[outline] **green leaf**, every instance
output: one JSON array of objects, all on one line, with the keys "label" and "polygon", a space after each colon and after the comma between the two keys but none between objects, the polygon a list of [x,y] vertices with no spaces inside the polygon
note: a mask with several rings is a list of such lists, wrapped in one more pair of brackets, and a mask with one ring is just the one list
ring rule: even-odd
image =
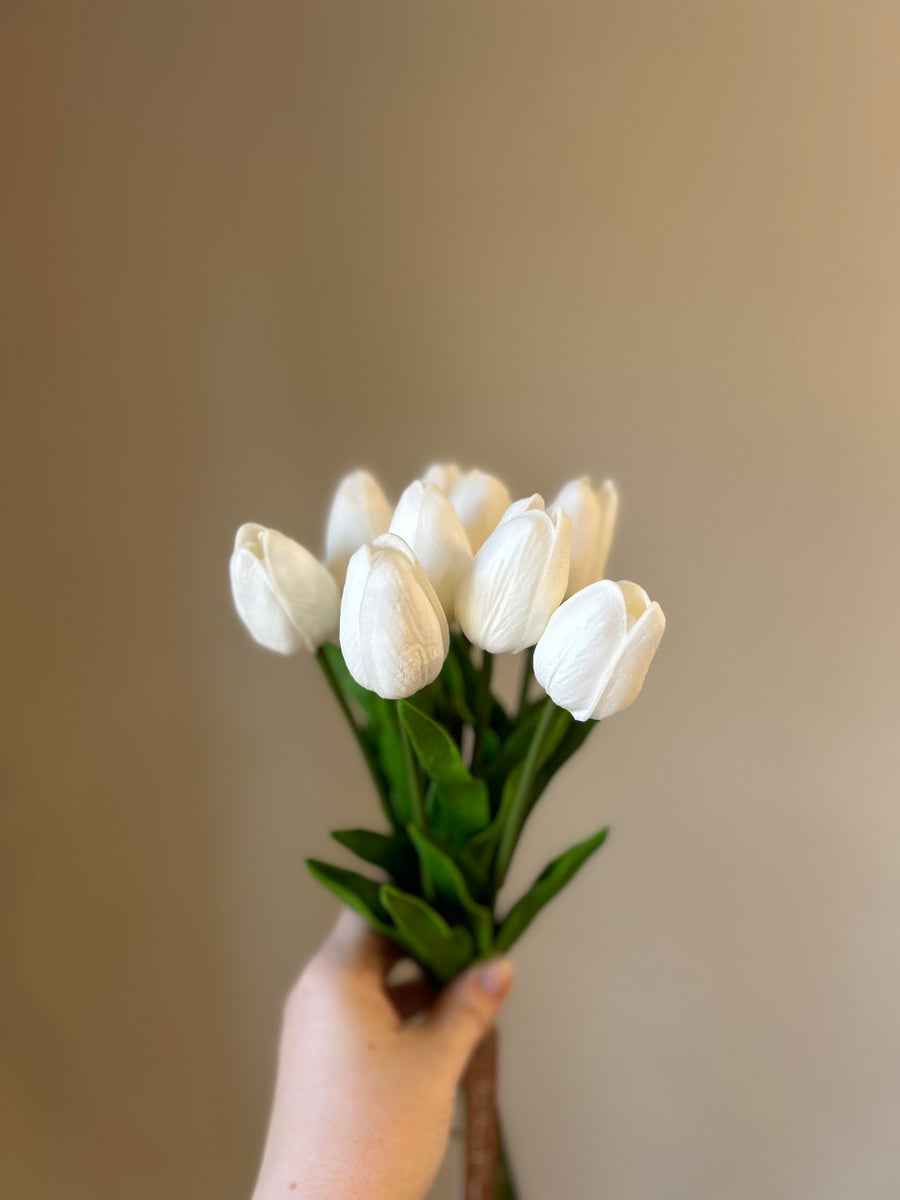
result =
[{"label": "green leaf", "polygon": [[523,761],[519,761],[513,768],[505,779],[497,812],[490,824],[483,830],[473,836],[466,845],[465,852],[471,868],[479,878],[485,881],[490,877],[494,857],[520,781],[524,765]]},{"label": "green leaf", "polygon": [[572,847],[550,863],[544,870],[526,894],[513,906],[501,926],[495,941],[495,947],[498,952],[506,952],[522,934],[542,908],[565,886],[583,864],[607,838],[610,827],[605,827],[595,835]]},{"label": "green leaf", "polygon": [[478,952],[487,952],[493,943],[494,925],[491,910],[474,901],[460,867],[449,854],[424,832],[414,826],[409,826],[409,835],[418,853],[423,869],[432,880],[435,890],[444,902],[450,918],[465,923],[472,932]]},{"label": "green leaf", "polygon": [[307,859],[306,864],[314,878],[335,894],[346,905],[361,915],[380,933],[406,946],[404,939],[391,922],[390,914],[380,897],[382,885],[360,874],[313,859]]},{"label": "green leaf", "polygon": [[472,782],[472,777],[462,760],[459,749],[442,726],[432,720],[407,701],[401,699],[398,703],[398,709],[419,760],[428,775],[438,787],[449,787]]},{"label": "green leaf", "polygon": [[474,943],[468,930],[459,926],[451,928],[442,916],[422,899],[390,885],[383,885],[380,891],[381,904],[394,920],[397,929],[416,958],[440,983],[445,983],[470,962],[474,952]]},{"label": "green leaf", "polygon": [[564,734],[559,740],[546,760],[543,771],[549,777],[553,776],[581,746],[593,730],[599,725],[600,721],[589,719],[583,722],[570,719],[564,729]]},{"label": "green leaf", "polygon": [[418,875],[415,852],[407,837],[401,834],[388,835],[363,829],[349,829],[331,832],[332,838],[362,859],[385,870],[400,886],[407,888],[416,886]]},{"label": "green leaf", "polygon": [[531,807],[535,804],[553,777],[576,751],[582,746],[590,734],[602,722],[590,719],[583,722],[571,720],[553,752],[546,760],[538,773],[533,795]]},{"label": "green leaf", "polygon": [[459,749],[445,729],[407,702],[400,700],[398,709],[417,758],[434,785],[429,791],[426,807],[429,822],[455,846],[461,846],[475,833],[485,828],[491,819],[487,787],[483,780],[473,778],[463,762]]},{"label": "green leaf", "polygon": [[502,747],[502,742],[499,734],[492,727],[485,730],[483,737],[483,747],[482,756],[486,771],[490,765],[496,759]]}]

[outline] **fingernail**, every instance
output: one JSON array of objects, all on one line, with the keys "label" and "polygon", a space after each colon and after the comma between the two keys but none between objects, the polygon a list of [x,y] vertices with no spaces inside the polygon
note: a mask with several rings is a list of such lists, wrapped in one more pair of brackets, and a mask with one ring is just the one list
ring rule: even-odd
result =
[{"label": "fingernail", "polygon": [[475,977],[477,985],[482,992],[498,1000],[505,996],[511,986],[513,971],[512,964],[508,958],[498,957],[485,962],[478,970]]}]

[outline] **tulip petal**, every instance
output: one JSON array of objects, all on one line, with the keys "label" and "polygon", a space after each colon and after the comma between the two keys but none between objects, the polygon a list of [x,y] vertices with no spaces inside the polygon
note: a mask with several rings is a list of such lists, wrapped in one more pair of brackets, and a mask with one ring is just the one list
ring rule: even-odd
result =
[{"label": "tulip petal", "polygon": [[450,495],[451,502],[458,515],[467,534],[473,554],[478,551],[492,532],[509,506],[511,499],[508,489],[500,480],[482,471],[474,470],[461,475]]},{"label": "tulip petal", "polygon": [[589,477],[585,475],[564,485],[552,505],[562,509],[571,517],[573,525],[573,537],[567,598],[591,583],[602,580],[614,530],[618,505],[618,495],[614,482],[607,480],[595,490]]},{"label": "tulip petal", "polygon": [[545,502],[540,494],[535,493],[530,496],[516,500],[509,505],[498,523],[503,524],[529,511],[546,511]]},{"label": "tulip petal", "polygon": [[619,581],[618,585],[622,592],[623,598],[625,603],[629,629],[644,614],[651,604],[649,596],[641,586],[629,581]]},{"label": "tulip petal", "polygon": [[245,523],[238,528],[235,538],[234,549],[247,548],[258,558],[262,558],[262,550],[259,540],[261,534],[265,532],[265,527],[256,523]]},{"label": "tulip petal", "polygon": [[394,555],[380,554],[375,557],[368,575],[360,611],[359,631],[361,655],[366,676],[372,681],[373,690],[388,700],[409,697],[437,677],[443,664],[442,631],[434,608],[414,584],[415,574],[411,567]]},{"label": "tulip petal", "polygon": [[468,538],[457,514],[446,495],[434,484],[415,480],[400,497],[391,522],[390,532],[402,538],[413,551],[437,594],[448,620],[453,620],[455,595],[461,579],[473,559]]},{"label": "tulip petal", "polygon": [[601,525],[600,502],[587,476],[569,482],[561,489],[553,505],[565,511],[572,521],[573,533],[567,596],[571,596],[595,580],[593,569],[596,556],[596,547]]},{"label": "tulip petal", "polygon": [[230,574],[233,598],[239,616],[255,640],[267,648],[282,654],[292,654],[304,647],[305,642],[289,617],[271,582],[263,564],[250,549],[243,546],[233,552],[230,562]]},{"label": "tulip petal", "polygon": [[460,467],[455,463],[435,463],[427,468],[422,477],[422,482],[435,484],[443,492],[449,496],[461,475]]},{"label": "tulip petal", "polygon": [[277,531],[269,529],[259,534],[265,562],[274,589],[307,649],[312,652],[337,630],[340,598],[333,576],[306,548]]},{"label": "tulip petal", "polygon": [[361,469],[346,476],[340,483],[333,498],[326,529],[325,554],[326,563],[340,586],[343,584],[349,559],[362,544],[369,543],[389,528],[391,517],[391,508],[381,487],[371,474]]},{"label": "tulip petal", "polygon": [[415,584],[422,593],[424,598],[433,610],[441,631],[443,656],[446,657],[449,650],[449,627],[441,603],[416,554],[408,543],[398,535],[389,532],[376,538],[372,545],[374,550],[382,550],[386,549],[398,551],[405,557],[412,567]]},{"label": "tulip petal", "polygon": [[341,604],[340,641],[346,665],[354,679],[362,686],[389,700],[408,697],[432,681],[439,673],[449,647],[449,630],[441,604],[411,548],[399,536],[389,533],[376,538],[371,546],[362,546],[350,560]]},{"label": "tulip petal", "polygon": [[542,633],[550,616],[563,598],[567,580],[571,525],[567,516],[561,512],[552,516],[533,503],[535,497],[515,504],[516,511],[511,518],[502,520],[475,557],[472,567],[461,583],[456,600],[457,618],[463,631],[475,644],[492,653],[515,652],[534,644]]},{"label": "tulip petal", "polygon": [[603,719],[627,708],[639,695],[651,662],[662,638],[665,628],[665,617],[659,604],[653,601],[628,632],[622,651],[600,699],[591,715],[596,719]]},{"label": "tulip petal", "polygon": [[601,514],[600,528],[597,536],[592,578],[597,581],[603,578],[615,530],[619,504],[619,496],[615,483],[610,479],[606,479],[597,493]]},{"label": "tulip petal", "polygon": [[568,711],[580,722],[592,717],[618,660],[627,633],[627,614],[622,591],[615,582],[605,580],[589,585],[564,602],[552,616],[535,650],[534,663],[535,677],[555,703]]}]

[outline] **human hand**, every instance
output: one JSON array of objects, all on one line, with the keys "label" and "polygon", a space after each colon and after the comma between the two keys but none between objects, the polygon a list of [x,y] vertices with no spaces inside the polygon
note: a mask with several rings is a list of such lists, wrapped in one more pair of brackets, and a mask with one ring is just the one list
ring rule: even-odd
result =
[{"label": "human hand", "polygon": [[[398,947],[376,933],[350,910],[344,910],[331,935],[304,969],[285,1005],[275,1098],[255,1200],[424,1200],[446,1150],[456,1090],[472,1051],[490,1027],[512,984],[512,969],[508,959],[496,958],[471,969],[434,997],[423,981],[386,989],[386,974],[401,955]],[[408,1025],[406,1018],[425,1009],[420,1022]]]}]

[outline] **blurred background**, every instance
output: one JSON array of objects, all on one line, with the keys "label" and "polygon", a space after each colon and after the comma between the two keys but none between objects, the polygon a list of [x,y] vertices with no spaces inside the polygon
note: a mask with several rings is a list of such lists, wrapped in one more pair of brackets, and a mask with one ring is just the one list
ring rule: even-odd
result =
[{"label": "blurred background", "polygon": [[336,913],[301,865],[308,853],[344,861],[326,831],[367,821],[377,810],[314,661],[271,656],[253,645],[232,612],[226,565],[238,523],[269,523],[321,552],[327,503],[340,475],[362,464],[394,495],[435,458],[491,469],[522,496],[582,473],[615,477],[624,498],[610,574],[639,581],[665,607],[669,628],[639,703],[607,724],[559,778],[525,833],[510,895],[566,844],[612,822],[610,843],[516,948],[517,986],[503,1018],[502,1102],[524,1200],[759,1200],[887,1200],[900,1194],[900,806],[898,788],[900,337],[900,8],[889,0],[591,3],[0,2],[3,533],[0,908],[0,1191],[9,1196],[140,1200],[249,1195],[267,1122],[282,997]]}]

